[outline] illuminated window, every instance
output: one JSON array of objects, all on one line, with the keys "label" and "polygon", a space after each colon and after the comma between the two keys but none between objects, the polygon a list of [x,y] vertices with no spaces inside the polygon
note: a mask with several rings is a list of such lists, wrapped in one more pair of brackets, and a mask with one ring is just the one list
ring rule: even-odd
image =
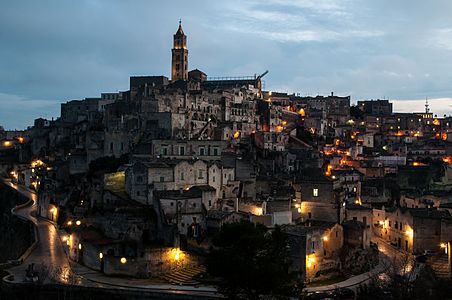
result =
[{"label": "illuminated window", "polygon": [[313,190],[313,195],[314,197],[318,197],[318,190],[319,189],[315,188]]}]

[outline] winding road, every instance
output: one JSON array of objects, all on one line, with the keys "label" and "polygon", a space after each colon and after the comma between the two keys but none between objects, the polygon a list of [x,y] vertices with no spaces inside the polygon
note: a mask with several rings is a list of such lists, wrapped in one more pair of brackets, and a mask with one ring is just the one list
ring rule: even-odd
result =
[{"label": "winding road", "polygon": [[65,253],[57,231],[55,227],[52,223],[46,221],[38,220],[35,216],[37,209],[37,197],[36,193],[19,185],[13,183],[7,180],[2,180],[5,184],[11,187],[32,201],[32,205],[25,206],[19,209],[14,209],[14,213],[19,217],[29,220],[35,224],[36,226],[39,239],[37,246],[21,265],[10,269],[9,272],[14,275],[14,281],[19,282],[25,281],[25,270],[27,269],[28,265],[34,263],[35,267],[35,270],[44,271],[43,269],[47,269],[50,277],[60,282],[67,282],[70,271],[70,263]]},{"label": "winding road", "polygon": [[13,183],[8,179],[0,179],[7,185],[20,193],[32,201],[31,205],[23,206],[13,210],[14,214],[21,218],[29,220],[36,225],[39,240],[36,247],[21,265],[8,269],[8,272],[14,277],[7,280],[11,283],[22,283],[26,281],[26,270],[30,264],[35,263],[35,270],[40,271],[48,272],[48,277],[46,282],[54,281],[65,284],[74,284],[87,287],[102,288],[108,289],[115,288],[124,291],[147,291],[155,293],[192,296],[211,299],[216,298],[224,298],[214,287],[204,286],[179,286],[168,284],[154,284],[149,282],[149,280],[141,279],[110,277],[69,260],[66,253],[55,225],[50,221],[36,217],[37,205],[37,197],[36,193],[20,185]]}]

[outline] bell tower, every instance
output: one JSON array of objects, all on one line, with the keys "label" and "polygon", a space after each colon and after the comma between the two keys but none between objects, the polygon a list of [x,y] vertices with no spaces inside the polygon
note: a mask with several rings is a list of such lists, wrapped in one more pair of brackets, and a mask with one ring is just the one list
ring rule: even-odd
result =
[{"label": "bell tower", "polygon": [[183,80],[188,80],[188,51],[186,42],[187,38],[182,29],[181,20],[179,20],[179,27],[176,33],[173,37],[172,62],[172,66],[171,79],[172,81]]}]

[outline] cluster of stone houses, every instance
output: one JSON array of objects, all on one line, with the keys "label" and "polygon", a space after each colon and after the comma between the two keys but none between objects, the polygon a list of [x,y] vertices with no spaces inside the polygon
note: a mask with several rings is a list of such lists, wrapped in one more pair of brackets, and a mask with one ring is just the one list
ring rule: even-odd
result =
[{"label": "cluster of stone houses", "polygon": [[400,114],[392,112],[392,105],[388,100],[362,101],[351,107],[350,98],[333,95],[310,97],[262,90],[262,75],[238,78],[210,78],[200,70],[187,71],[188,57],[185,34],[180,26],[174,37],[172,76],[131,76],[129,90],[115,93],[102,93],[100,97],[69,101],[61,105],[61,117],[55,120],[36,119],[33,127],[23,132],[0,131],[1,171],[19,183],[38,190],[39,215],[56,222],[68,232],[66,240],[71,258],[105,273],[138,276],[154,276],[175,268],[201,264],[202,259],[189,250],[207,251],[210,239],[225,223],[247,221],[266,225],[270,229],[281,225],[288,234],[293,262],[291,269],[307,280],[314,280],[342,269],[339,254],[345,246],[365,250],[372,246],[371,239],[376,237],[407,253],[420,254],[426,251],[441,251],[442,244],[450,242],[452,175],[452,117],[435,117],[426,106],[426,112]]}]

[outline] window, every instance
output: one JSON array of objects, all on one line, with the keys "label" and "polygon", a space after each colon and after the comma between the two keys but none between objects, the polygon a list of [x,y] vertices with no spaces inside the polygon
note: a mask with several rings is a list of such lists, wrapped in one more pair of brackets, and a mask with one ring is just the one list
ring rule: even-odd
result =
[{"label": "window", "polygon": [[179,155],[181,155],[181,156],[185,155],[185,147],[184,146],[180,146],[179,149]]},{"label": "window", "polygon": [[137,191],[136,194],[138,196],[140,196],[140,191]]},{"label": "window", "polygon": [[184,180],[184,172],[180,172],[180,180]]},{"label": "window", "polygon": [[202,147],[200,147],[199,150],[199,154],[200,156],[204,156],[205,154],[205,149]]},{"label": "window", "polygon": [[216,156],[218,155],[218,150],[219,149],[215,148],[213,150],[213,155]]},{"label": "window", "polygon": [[319,189],[315,188],[313,190],[313,195],[314,197],[318,197],[318,190]]},{"label": "window", "polygon": [[198,170],[198,174],[199,174],[198,178],[201,179],[203,179],[203,170],[199,169],[201,170]]},{"label": "window", "polygon": [[208,202],[209,207],[212,206],[212,201],[210,199]]},{"label": "window", "polygon": [[215,182],[215,176],[212,177],[212,182]]},{"label": "window", "polygon": [[160,182],[164,182],[164,177],[162,175],[160,178]]},{"label": "window", "polygon": [[137,176],[137,182],[140,183],[143,181],[143,177],[141,176]]},{"label": "window", "polygon": [[174,202],[170,202],[170,206],[174,206]]}]

